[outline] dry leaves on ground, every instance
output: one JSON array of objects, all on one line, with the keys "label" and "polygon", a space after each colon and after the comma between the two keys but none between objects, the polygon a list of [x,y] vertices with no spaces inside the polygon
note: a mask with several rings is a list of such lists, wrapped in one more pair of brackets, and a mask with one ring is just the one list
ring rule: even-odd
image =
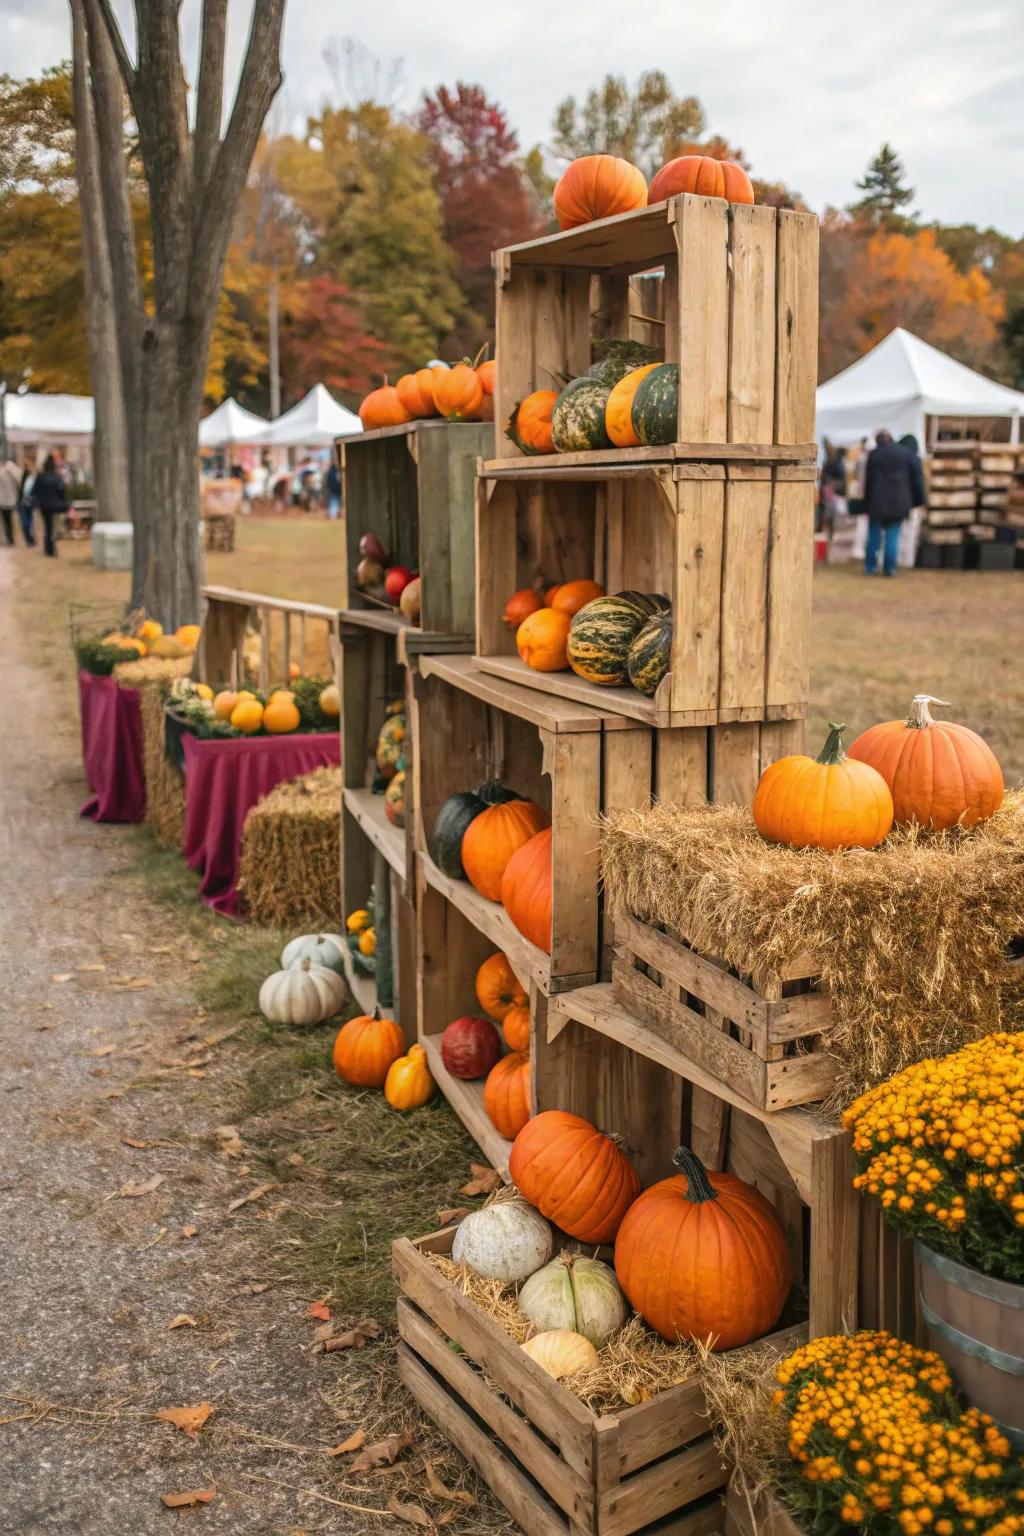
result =
[{"label": "dry leaves on ground", "polygon": [[278,1187],[276,1183],[267,1183],[255,1187],[245,1195],[231,1202],[228,1207],[228,1214],[232,1213],[250,1203],[258,1200],[274,1189]]},{"label": "dry leaves on ground", "polygon": [[488,1166],[470,1162],[471,1179],[458,1192],[463,1195],[472,1196],[487,1194],[492,1192],[499,1187],[503,1182],[500,1174],[494,1169]]},{"label": "dry leaves on ground", "polygon": [[152,1193],[166,1181],[164,1175],[154,1174],[144,1182],[138,1184],[130,1182],[116,1192],[116,1198],[126,1199],[143,1197]]},{"label": "dry leaves on ground", "polygon": [[330,1330],[333,1325],[327,1324],[316,1330],[314,1337],[315,1347],[325,1353],[355,1348],[362,1348],[380,1337],[384,1330],[375,1319],[368,1316],[352,1327],[339,1334],[331,1336]]},{"label": "dry leaves on ground", "polygon": [[190,1508],[198,1505],[211,1503],[216,1495],[216,1487],[205,1490],[194,1490],[184,1492],[161,1494],[161,1501],[167,1508],[174,1509]]},{"label": "dry leaves on ground", "polygon": [[368,1472],[394,1464],[403,1451],[411,1446],[413,1439],[411,1431],[407,1429],[398,1434],[393,1434],[364,1448],[359,1455],[347,1468],[349,1474]]},{"label": "dry leaves on ground", "polygon": [[361,1448],[366,1438],[364,1430],[358,1429],[344,1441],[334,1447],[329,1449],[328,1454],[332,1457],[353,1452]]},{"label": "dry leaves on ground", "polygon": [[442,1209],[437,1212],[437,1218],[438,1228],[443,1228],[461,1221],[470,1213],[470,1208],[460,1206],[458,1207]]},{"label": "dry leaves on ground", "polygon": [[216,1128],[215,1133],[217,1137],[220,1151],[223,1156],[230,1158],[240,1157],[244,1149],[238,1127],[233,1125],[224,1125]]},{"label": "dry leaves on ground", "polygon": [[199,1229],[193,1225],[185,1225],[180,1228],[180,1237],[183,1239],[190,1239],[195,1238],[198,1234]]},{"label": "dry leaves on ground", "polygon": [[198,1326],[196,1319],[190,1315],[181,1313],[175,1316],[169,1325],[169,1330],[174,1330],[183,1327],[190,1327],[194,1328]]},{"label": "dry leaves on ground", "polygon": [[215,1411],[214,1405],[206,1402],[195,1405],[167,1408],[156,1413],[154,1417],[159,1421],[167,1422],[178,1428],[191,1438],[195,1438],[199,1431]]},{"label": "dry leaves on ground", "polygon": [[401,1502],[392,1495],[387,1502],[387,1510],[396,1518],[406,1523],[422,1527],[431,1528],[433,1523],[425,1511],[419,1506]]},{"label": "dry leaves on ground", "polygon": [[329,1321],[332,1315],[330,1309],[323,1300],[314,1300],[309,1306],[307,1315],[322,1321]]},{"label": "dry leaves on ground", "polygon": [[427,1490],[432,1497],[448,1500],[472,1506],[476,1504],[475,1498],[467,1490],[459,1489],[449,1489],[438,1476],[432,1461],[426,1460],[424,1464]]}]

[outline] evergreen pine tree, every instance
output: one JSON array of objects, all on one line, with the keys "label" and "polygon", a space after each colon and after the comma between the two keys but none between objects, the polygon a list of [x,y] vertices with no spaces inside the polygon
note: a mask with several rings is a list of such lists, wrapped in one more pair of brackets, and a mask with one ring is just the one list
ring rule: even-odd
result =
[{"label": "evergreen pine tree", "polygon": [[863,179],[856,184],[864,196],[850,207],[850,212],[875,226],[883,226],[891,230],[906,230],[914,225],[913,215],[901,212],[914,198],[914,189],[904,184],[905,168],[896,150],[886,141],[869,164]]}]

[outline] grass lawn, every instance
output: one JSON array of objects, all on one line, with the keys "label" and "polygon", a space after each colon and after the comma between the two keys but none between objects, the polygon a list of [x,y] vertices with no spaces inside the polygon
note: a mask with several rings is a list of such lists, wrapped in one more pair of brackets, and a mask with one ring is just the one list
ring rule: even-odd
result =
[{"label": "grass lawn", "polygon": [[[846,720],[849,738],[873,722],[904,715],[914,692],[927,692],[950,702],[950,715],[984,734],[1001,760],[1008,783],[1024,779],[1024,573],[905,572],[895,580],[870,579],[853,567],[819,567],[815,574],[812,643],[811,707],[807,743],[816,750],[828,719]],[[239,519],[236,551],[207,557],[207,579],[209,583],[334,606],[340,603],[341,525],[312,517],[305,519]],[[122,603],[128,594],[127,575],[94,571],[88,544],[63,542],[57,562],[44,562],[36,552],[20,552],[17,559],[35,565],[33,580],[19,582],[19,603],[32,609],[31,630],[41,638],[42,661],[58,672],[67,666],[67,606],[73,602]]]}]

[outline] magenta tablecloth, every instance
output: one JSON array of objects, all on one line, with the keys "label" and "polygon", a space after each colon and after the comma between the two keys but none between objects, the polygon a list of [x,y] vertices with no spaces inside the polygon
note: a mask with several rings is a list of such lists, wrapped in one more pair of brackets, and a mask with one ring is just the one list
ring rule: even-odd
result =
[{"label": "magenta tablecloth", "polygon": [[278,783],[322,767],[340,763],[340,740],[338,732],[222,740],[200,740],[188,732],[183,735],[185,800],[184,851],[187,864],[201,874],[200,897],[215,910],[227,916],[240,916],[241,899],[237,889],[243,826],[248,811]]},{"label": "magenta tablecloth", "polygon": [[79,813],[96,821],[139,823],[145,818],[145,785],[142,762],[142,734],[140,704],[137,690],[120,686],[113,677],[100,677],[80,669],[79,686],[83,764],[91,795]]}]

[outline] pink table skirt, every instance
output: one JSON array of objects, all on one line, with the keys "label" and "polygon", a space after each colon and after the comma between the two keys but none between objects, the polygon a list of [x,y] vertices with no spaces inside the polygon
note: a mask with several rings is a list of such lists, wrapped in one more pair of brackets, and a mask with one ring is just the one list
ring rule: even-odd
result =
[{"label": "pink table skirt", "polygon": [[91,795],[79,813],[96,821],[131,823],[143,822],[145,815],[145,784],[142,762],[142,732],[139,696],[137,690],[120,686],[113,677],[96,676],[84,670],[79,670],[79,686],[83,764]]},{"label": "pink table skirt", "polygon": [[185,799],[184,848],[186,863],[201,875],[200,895],[207,904],[223,915],[241,916],[241,898],[237,889],[243,827],[247,812],[279,783],[325,766],[336,766],[340,760],[340,738],[338,732],[221,740],[200,740],[187,731],[183,736]]}]

